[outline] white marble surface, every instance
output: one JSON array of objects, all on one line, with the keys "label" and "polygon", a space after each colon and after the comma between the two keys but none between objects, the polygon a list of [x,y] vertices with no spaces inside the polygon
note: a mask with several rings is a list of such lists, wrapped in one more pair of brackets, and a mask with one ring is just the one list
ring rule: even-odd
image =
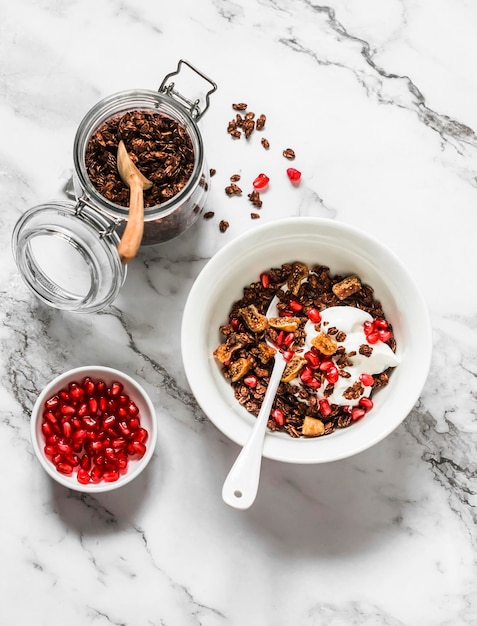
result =
[{"label": "white marble surface", "polygon": [[[326,6],[304,0],[178,0],[174,2],[67,0],[0,0],[0,88],[1,274],[0,447],[2,463],[0,534],[0,625],[250,626],[456,626],[477,624],[477,434],[477,303],[475,298],[477,207],[477,5],[469,0],[330,0]],[[429,305],[434,329],[434,353],[431,372],[418,404],[400,428],[379,445],[351,459],[323,466],[293,466],[265,460],[257,503],[245,513],[228,508],[221,500],[221,484],[239,450],[203,416],[187,386],[179,352],[180,315],[192,282],[206,262],[225,243],[256,224],[288,215],[319,215],[364,227],[394,250],[413,273]],[[181,57],[189,60],[213,78],[220,86],[200,124],[209,165],[217,170],[206,207],[216,212],[213,221],[201,220],[177,241],[141,252],[115,305],[91,317],[62,313],[41,305],[22,284],[10,251],[10,234],[17,219],[29,207],[60,196],[72,168],[72,142],[81,117],[102,97],[131,87],[156,88]],[[63,370],[93,362],[123,369],[145,384],[158,411],[160,432],[156,453],[146,473],[130,485],[109,495],[86,497],[52,484],[35,459],[29,437],[29,412],[44,383]],[[245,100],[256,113],[266,113],[270,151],[263,151],[257,137],[234,142],[225,131],[233,102]],[[261,170],[276,180],[264,196],[260,220],[252,221],[246,198],[226,198],[224,188],[235,171],[249,181]],[[287,164],[280,152],[293,146],[304,180],[294,189],[282,175]],[[219,219],[231,222],[226,234],[218,232]]]}]

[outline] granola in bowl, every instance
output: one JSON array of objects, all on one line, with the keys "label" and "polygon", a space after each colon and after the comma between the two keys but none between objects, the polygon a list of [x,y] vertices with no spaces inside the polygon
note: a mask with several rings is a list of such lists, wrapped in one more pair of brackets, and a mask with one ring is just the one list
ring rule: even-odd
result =
[{"label": "granola in bowl", "polygon": [[[399,364],[393,330],[372,287],[363,283],[358,275],[332,275],[328,267],[321,265],[310,266],[300,261],[263,271],[259,279],[244,288],[243,297],[232,304],[227,323],[219,328],[223,342],[214,350],[214,356],[233,389],[236,400],[251,414],[258,415],[273,368],[275,351],[280,350],[287,362],[268,422],[269,430],[285,432],[293,438],[322,436],[347,427],[364,418],[374,405],[372,397],[376,390],[387,385],[392,371]],[[267,309],[277,296],[276,317],[266,317]],[[277,348],[272,349],[266,339]]]}]

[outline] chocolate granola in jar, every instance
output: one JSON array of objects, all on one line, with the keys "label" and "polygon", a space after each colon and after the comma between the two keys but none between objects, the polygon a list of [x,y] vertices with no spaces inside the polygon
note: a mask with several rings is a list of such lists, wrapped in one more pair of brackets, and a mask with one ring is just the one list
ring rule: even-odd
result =
[{"label": "chocolate granola in jar", "polygon": [[[116,155],[119,141],[123,140],[130,156],[138,168],[154,185],[144,193],[145,219],[142,245],[152,245],[169,241],[182,233],[197,220],[204,207],[209,183],[209,173],[205,160],[203,142],[197,123],[208,108],[210,94],[216,90],[216,84],[182,59],[176,71],[166,76],[158,91],[132,90],[114,94],[100,101],[84,117],[78,128],[74,143],[75,195],[118,222],[117,230],[120,235],[127,223],[129,190],[122,181],[117,170]],[[202,108],[200,100],[188,100],[176,90],[175,83],[168,80],[180,73],[184,64],[212,87],[205,96],[205,103]]]},{"label": "chocolate granola in jar", "polygon": [[[216,90],[215,83],[181,59],[175,71],[165,77],[158,92],[142,90],[125,91],[108,97],[96,104],[86,115],[80,124],[74,142],[74,175],[75,201],[55,201],[33,207],[24,213],[16,223],[12,236],[12,246],[15,259],[24,282],[41,301],[55,308],[74,312],[93,313],[105,308],[116,299],[126,278],[127,269],[120,259],[117,246],[128,222],[129,190],[118,177],[116,156],[119,141],[123,139],[131,159],[154,184],[144,193],[145,219],[142,246],[166,242],[181,234],[196,221],[204,207],[209,183],[209,173],[205,161],[203,143],[196,123],[208,108],[210,94]],[[170,78],[179,74],[183,65],[187,66],[194,77],[207,82],[209,90],[202,99],[189,100],[179,93]]]}]

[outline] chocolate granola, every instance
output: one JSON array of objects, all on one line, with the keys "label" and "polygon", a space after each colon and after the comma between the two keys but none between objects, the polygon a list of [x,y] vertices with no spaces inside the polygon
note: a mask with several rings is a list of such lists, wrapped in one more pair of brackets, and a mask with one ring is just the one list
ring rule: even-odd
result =
[{"label": "chocolate granola", "polygon": [[[261,273],[260,279],[244,287],[242,298],[232,305],[227,323],[220,328],[223,343],[213,352],[221,366],[224,377],[231,382],[236,400],[251,414],[258,415],[269,381],[274,362],[274,351],[265,340],[269,340],[284,354],[288,363],[277,392],[268,422],[268,428],[273,431],[282,431],[294,438],[323,436],[348,426],[365,415],[372,406],[371,396],[375,390],[386,385],[393,368],[389,367],[381,373],[367,376],[368,381],[349,384],[342,396],[350,399],[350,405],[332,404],[326,399],[331,397],[338,377],[346,380],[349,375],[345,368],[357,351],[347,353],[339,342],[346,340],[346,334],[341,329],[319,323],[320,313],[331,307],[345,306],[354,307],[369,314],[380,325],[382,341],[395,353],[396,345],[391,325],[387,322],[380,302],[375,297],[372,287],[363,283],[354,275],[351,280],[353,287],[345,295],[341,287],[348,284],[346,276],[332,275],[329,268],[322,265],[309,266],[297,261]],[[317,364],[321,358],[321,366],[314,368],[313,377],[306,378],[309,356],[304,351],[306,335],[304,327],[310,320],[317,331],[316,344]],[[327,354],[333,354],[336,373],[336,380],[327,375],[323,363],[330,358]],[[266,315],[270,304],[276,295],[279,300],[277,307],[279,317],[267,319]],[[369,397],[353,407],[352,400],[360,397],[364,384],[370,387]],[[297,375],[305,384],[292,384]],[[365,350],[364,358],[371,356],[372,350]],[[320,387],[321,399],[316,395],[315,388]]]}]

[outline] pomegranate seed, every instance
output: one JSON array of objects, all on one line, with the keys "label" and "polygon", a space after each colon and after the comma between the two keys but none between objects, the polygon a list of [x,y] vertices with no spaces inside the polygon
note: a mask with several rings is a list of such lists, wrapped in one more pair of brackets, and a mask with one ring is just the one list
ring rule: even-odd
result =
[{"label": "pomegranate seed", "polygon": [[248,386],[250,388],[255,388],[258,382],[257,376],[251,375],[244,378],[244,384]]},{"label": "pomegranate seed", "polygon": [[295,354],[293,350],[285,350],[282,354],[283,357],[286,362],[287,360],[287,362],[291,360]]},{"label": "pomegranate seed", "polygon": [[74,400],[78,401],[82,399],[84,396],[84,391],[77,383],[73,382],[69,384],[69,391],[70,397]]},{"label": "pomegranate seed", "polygon": [[363,408],[355,407],[351,410],[351,418],[354,420],[358,420],[362,418],[364,416],[366,412]]},{"label": "pomegranate seed", "polygon": [[78,466],[80,464],[78,456],[72,453],[71,454],[65,455],[65,462],[66,462],[72,466],[73,468]]},{"label": "pomegranate seed", "polygon": [[103,417],[102,424],[103,429],[107,430],[117,425],[117,419],[115,415],[107,415]]},{"label": "pomegranate seed", "polygon": [[307,361],[308,365],[315,368],[319,366],[320,362],[320,359],[318,353],[312,350],[305,352],[303,356]]},{"label": "pomegranate seed", "polygon": [[361,383],[365,386],[372,386],[374,382],[374,379],[372,375],[365,373],[364,373],[360,375],[359,379]]},{"label": "pomegranate seed", "polygon": [[301,172],[298,170],[294,168],[288,168],[286,171],[288,177],[292,183],[298,183],[300,180],[301,176]]},{"label": "pomegranate seed", "polygon": [[82,420],[83,426],[87,428],[88,430],[97,429],[99,424],[97,419],[95,417],[89,416],[84,416]]},{"label": "pomegranate seed", "polygon": [[118,466],[118,470],[122,473],[123,473],[127,470],[128,466],[128,460],[126,456],[121,456],[123,457],[119,457],[118,460],[117,464]]},{"label": "pomegranate seed", "polygon": [[103,480],[106,482],[114,482],[118,480],[119,478],[119,472],[116,470],[112,470],[108,471],[103,472]]},{"label": "pomegranate seed", "polygon": [[314,378],[307,382],[307,386],[315,390],[320,388],[321,387],[321,383],[318,379]]},{"label": "pomegranate seed", "polygon": [[293,313],[291,311],[283,310],[279,310],[278,314],[280,318],[281,317],[293,317]]},{"label": "pomegranate seed", "polygon": [[87,470],[82,468],[79,468],[77,474],[77,479],[79,483],[84,484],[89,484],[90,482],[90,476]]},{"label": "pomegranate seed", "polygon": [[[116,451],[125,449],[127,444],[125,439],[121,437],[117,437],[111,441],[111,447]],[[147,438],[142,441],[144,443]],[[145,430],[143,429],[138,429],[141,430]],[[143,437],[141,434],[141,438]]]},{"label": "pomegranate seed", "polygon": [[325,417],[330,415],[332,411],[329,401],[327,399],[323,399],[319,401],[319,405],[321,414]]},{"label": "pomegranate seed", "polygon": [[100,412],[104,412],[107,410],[108,406],[108,401],[106,397],[104,396],[100,396],[98,400],[98,404],[99,410]]},{"label": "pomegranate seed", "polygon": [[379,338],[382,342],[386,342],[390,340],[392,337],[392,332],[388,330],[379,330],[378,333]]},{"label": "pomegranate seed", "polygon": [[46,400],[44,404],[45,408],[50,410],[58,407],[60,402],[60,399],[58,395],[56,395]]},{"label": "pomegranate seed", "polygon": [[270,178],[263,173],[260,173],[255,179],[253,182],[253,186],[255,190],[262,191],[266,189],[269,183]]},{"label": "pomegranate seed", "polygon": [[43,413],[43,417],[47,420],[53,424],[57,422],[57,419],[55,415],[52,411],[46,411]]},{"label": "pomegranate seed", "polygon": [[66,416],[69,415],[74,415],[76,412],[76,408],[75,410],[74,406],[67,404],[63,404],[61,407],[60,412],[61,410],[61,414]]},{"label": "pomegranate seed", "polygon": [[329,384],[335,385],[339,378],[339,372],[337,368],[333,365],[333,367],[329,368],[326,374],[326,378]]},{"label": "pomegranate seed", "polygon": [[147,430],[141,427],[137,431],[135,435],[135,440],[140,442],[144,444],[147,440],[149,435]]},{"label": "pomegranate seed", "polygon": [[285,335],[285,333],[284,331],[280,331],[277,336],[276,340],[276,344],[280,347],[283,343]]},{"label": "pomegranate seed", "polygon": [[91,452],[92,456],[96,453],[100,452],[103,448],[103,443],[99,440],[95,440],[88,443],[87,448],[88,451]]},{"label": "pomegranate seed", "polygon": [[270,277],[268,273],[262,273],[260,276],[260,280],[263,288],[265,289],[269,287],[270,279]]},{"label": "pomegranate seed", "polygon": [[368,411],[372,409],[374,405],[373,401],[368,397],[364,396],[360,398],[359,403],[360,406]]},{"label": "pomegranate seed", "polygon": [[91,414],[96,414],[98,410],[98,402],[96,398],[93,397],[89,399],[88,404],[89,410]]},{"label": "pomegranate seed", "polygon": [[70,397],[67,391],[65,390],[61,390],[59,393],[60,398],[66,403],[70,401]]},{"label": "pomegranate seed", "polygon": [[285,335],[283,342],[284,345],[289,348],[293,343],[294,341],[294,333],[292,332],[290,332]]},{"label": "pomegranate seed", "polygon": [[62,454],[70,454],[72,451],[70,444],[65,441],[65,440],[62,439],[58,441],[57,446],[57,450]]},{"label": "pomegranate seed", "polygon": [[87,432],[84,428],[80,428],[73,431],[71,437],[73,442],[76,443],[82,443],[85,439]]},{"label": "pomegranate seed", "polygon": [[384,330],[388,329],[389,324],[388,323],[384,318],[376,318],[374,321],[374,327],[378,329],[382,329]]},{"label": "pomegranate seed", "polygon": [[285,422],[285,418],[282,410],[280,409],[276,409],[272,411],[272,417],[278,426],[283,426]]},{"label": "pomegranate seed", "polygon": [[84,402],[78,407],[77,412],[76,412],[79,417],[82,417],[88,414],[89,410],[89,407],[87,403]]},{"label": "pomegranate seed", "polygon": [[84,453],[80,460],[80,464],[81,468],[88,471],[91,467],[91,458],[88,454]]},{"label": "pomegranate seed", "polygon": [[310,308],[308,311],[307,315],[309,320],[314,324],[319,324],[321,321],[321,314],[319,310],[315,308]]},{"label": "pomegranate seed", "polygon": [[135,403],[131,401],[129,404],[127,409],[129,414],[132,415],[137,415],[139,412],[139,410]]},{"label": "pomegranate seed", "polygon": [[118,428],[121,434],[126,437],[130,435],[131,434],[130,431],[129,427],[126,421],[122,421],[118,423]]},{"label": "pomegranate seed", "polygon": [[110,389],[108,391],[109,395],[115,397],[120,395],[123,389],[123,385],[121,383],[117,382],[113,382]]},{"label": "pomegranate seed", "polygon": [[139,441],[134,440],[133,442],[128,445],[128,451],[129,451],[131,455],[140,457],[144,456],[144,455],[146,451],[146,447],[144,444]]},{"label": "pomegranate seed", "polygon": [[95,390],[95,385],[91,378],[90,377],[86,377],[83,381],[81,385],[84,390],[86,394],[90,395],[90,396],[94,394]]},{"label": "pomegranate seed", "polygon": [[94,466],[91,471],[90,474],[90,478],[91,482],[96,483],[102,482],[101,481],[103,477],[103,471],[100,467],[96,466]]},{"label": "pomegranate seed", "polygon": [[70,438],[72,434],[72,426],[70,422],[68,421],[64,421],[62,425],[63,433],[63,434],[65,437],[66,438]]},{"label": "pomegranate seed", "polygon": [[326,372],[330,370],[330,368],[335,368],[334,364],[331,360],[327,359],[324,359],[319,366],[320,371],[322,371]]},{"label": "pomegranate seed", "polygon": [[[239,329],[240,325],[240,320],[237,318],[232,318],[230,321],[232,328],[236,331]],[[121,404],[125,403],[123,399],[127,396],[121,395],[118,400],[119,400],[120,404]]]},{"label": "pomegranate seed", "polygon": [[52,436],[53,431],[52,427],[50,423],[46,421],[43,421],[41,427],[42,432],[45,437],[45,438],[50,436],[51,434]]},{"label": "pomegranate seed", "polygon": [[132,416],[128,421],[129,427],[131,431],[135,433],[138,430],[140,423],[139,419],[135,416]]},{"label": "pomegranate seed", "polygon": [[373,344],[377,343],[379,339],[379,335],[378,332],[370,332],[366,337],[367,340],[369,344]]},{"label": "pomegranate seed", "polygon": [[64,462],[59,462],[56,466],[57,471],[65,475],[71,475],[73,472],[73,466],[68,463]]},{"label": "pomegranate seed", "polygon": [[52,434],[47,437],[46,438],[46,442],[48,445],[52,445],[56,446],[60,438],[59,437],[57,434]]},{"label": "pomegranate seed", "polygon": [[53,457],[53,456],[57,451],[57,450],[56,446],[47,444],[47,445],[44,446],[44,452],[46,456],[48,456]]},{"label": "pomegranate seed", "polygon": [[366,336],[374,330],[374,323],[369,321],[365,321],[363,324],[363,329]]},{"label": "pomegranate seed", "polygon": [[[117,411],[117,417],[121,418],[122,419],[126,418],[128,414],[127,409],[123,407],[120,407]],[[225,364],[228,365],[228,363]]]},{"label": "pomegranate seed", "polygon": [[298,312],[302,310],[303,309],[303,305],[297,301],[291,299],[288,305],[291,310],[295,312]]},{"label": "pomegranate seed", "polygon": [[312,380],[314,376],[313,371],[310,366],[305,366],[301,372],[300,374],[300,378],[302,382],[307,383],[311,380]]},{"label": "pomegranate seed", "polygon": [[104,394],[107,390],[107,386],[105,382],[106,381],[101,380],[96,383],[96,393],[99,395]]}]

